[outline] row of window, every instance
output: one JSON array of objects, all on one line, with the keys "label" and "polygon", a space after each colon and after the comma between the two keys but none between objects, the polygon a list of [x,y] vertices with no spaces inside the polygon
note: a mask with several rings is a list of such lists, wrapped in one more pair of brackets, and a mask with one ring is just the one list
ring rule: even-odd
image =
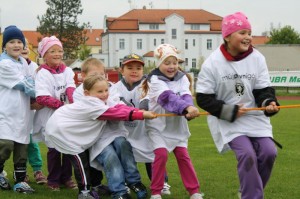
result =
[{"label": "row of window", "polygon": [[[159,24],[149,24],[149,29],[152,30],[159,30]],[[200,24],[191,24],[191,30],[200,30]],[[176,32],[176,29],[172,29],[172,31],[175,30]]]},{"label": "row of window", "polygon": [[[120,50],[125,49],[125,39],[119,39],[119,48]],[[143,44],[142,39],[137,39],[137,49],[141,50],[143,48]],[[206,46],[207,44],[207,50],[212,50],[212,39],[207,39]],[[189,40],[187,39],[185,39],[185,49],[189,49]],[[193,39],[192,42],[193,47],[197,46],[196,45],[196,39]],[[153,45],[156,46],[157,46],[157,39],[154,39],[153,41]],[[160,44],[164,44],[164,39],[161,39]]]}]

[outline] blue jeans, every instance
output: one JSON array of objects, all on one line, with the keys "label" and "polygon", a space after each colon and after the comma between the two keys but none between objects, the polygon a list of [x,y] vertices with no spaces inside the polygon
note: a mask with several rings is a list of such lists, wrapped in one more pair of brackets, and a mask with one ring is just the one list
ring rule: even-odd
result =
[{"label": "blue jeans", "polygon": [[132,185],[142,181],[133,155],[132,148],[131,144],[127,141],[125,137],[117,137],[111,144],[104,148],[104,149],[96,158],[103,168],[107,179],[109,189],[112,193],[113,198],[120,196],[127,192],[125,185],[125,181],[128,185]]}]

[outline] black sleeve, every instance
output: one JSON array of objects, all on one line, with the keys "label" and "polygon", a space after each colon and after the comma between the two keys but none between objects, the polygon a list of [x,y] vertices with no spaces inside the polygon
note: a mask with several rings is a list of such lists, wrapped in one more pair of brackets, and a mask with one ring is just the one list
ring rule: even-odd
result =
[{"label": "black sleeve", "polygon": [[[271,87],[268,87],[260,89],[255,89],[253,90],[253,94],[255,99],[255,103],[256,103],[258,107],[263,107],[268,106],[271,102],[275,101],[277,106],[281,105],[279,104],[275,95],[275,89]],[[278,112],[274,113],[267,113],[265,110],[264,114],[269,117],[274,115]]]},{"label": "black sleeve", "polygon": [[215,97],[215,94],[209,94],[197,93],[196,95],[196,99],[198,106],[208,112],[212,115],[215,116],[220,119],[226,120],[230,122],[233,122],[236,118],[239,107],[236,105],[228,105],[224,103],[225,102],[221,100],[217,100]]}]

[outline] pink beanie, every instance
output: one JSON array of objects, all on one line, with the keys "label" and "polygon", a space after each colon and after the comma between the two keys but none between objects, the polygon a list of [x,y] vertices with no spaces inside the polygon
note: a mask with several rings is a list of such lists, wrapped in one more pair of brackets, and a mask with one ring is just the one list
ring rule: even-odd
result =
[{"label": "pink beanie", "polygon": [[228,15],[223,18],[222,25],[222,34],[223,38],[224,38],[233,33],[240,30],[246,29],[251,30],[251,25],[247,18],[244,14],[240,12],[236,12],[236,13]]},{"label": "pink beanie", "polygon": [[178,52],[177,48],[172,45],[168,44],[160,44],[154,51],[154,56],[157,60],[157,67],[158,67],[163,63],[165,59],[171,56],[173,56],[177,58],[178,60],[179,56],[178,57],[179,50]]},{"label": "pink beanie", "polygon": [[59,40],[59,39],[54,36],[50,36],[52,37],[45,37],[39,42],[38,47],[38,53],[42,56],[40,57],[44,57],[44,55],[47,51],[50,48],[54,45],[57,45],[61,47],[62,48],[63,48],[62,44]]}]

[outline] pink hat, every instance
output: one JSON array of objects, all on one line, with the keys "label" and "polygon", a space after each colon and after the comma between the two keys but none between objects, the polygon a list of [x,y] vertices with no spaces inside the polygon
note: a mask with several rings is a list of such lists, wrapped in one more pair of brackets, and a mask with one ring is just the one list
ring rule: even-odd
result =
[{"label": "pink hat", "polygon": [[173,56],[177,58],[177,59],[179,58],[178,54],[179,52],[176,47],[172,46],[174,45],[166,44],[160,44],[154,51],[154,55],[158,61],[157,63],[157,67],[158,67],[163,63],[165,59],[171,56]]},{"label": "pink hat", "polygon": [[224,38],[233,33],[240,30],[246,29],[251,30],[251,25],[248,20],[248,19],[244,14],[240,12],[236,12],[236,13],[228,15],[223,18],[222,25],[222,34],[223,38]]},{"label": "pink hat", "polygon": [[39,42],[38,47],[38,53],[42,56],[40,57],[44,57],[44,55],[47,51],[50,48],[54,45],[57,45],[61,47],[62,48],[63,48],[62,44],[59,40],[59,39],[54,36],[50,36],[52,37],[45,37]]}]

